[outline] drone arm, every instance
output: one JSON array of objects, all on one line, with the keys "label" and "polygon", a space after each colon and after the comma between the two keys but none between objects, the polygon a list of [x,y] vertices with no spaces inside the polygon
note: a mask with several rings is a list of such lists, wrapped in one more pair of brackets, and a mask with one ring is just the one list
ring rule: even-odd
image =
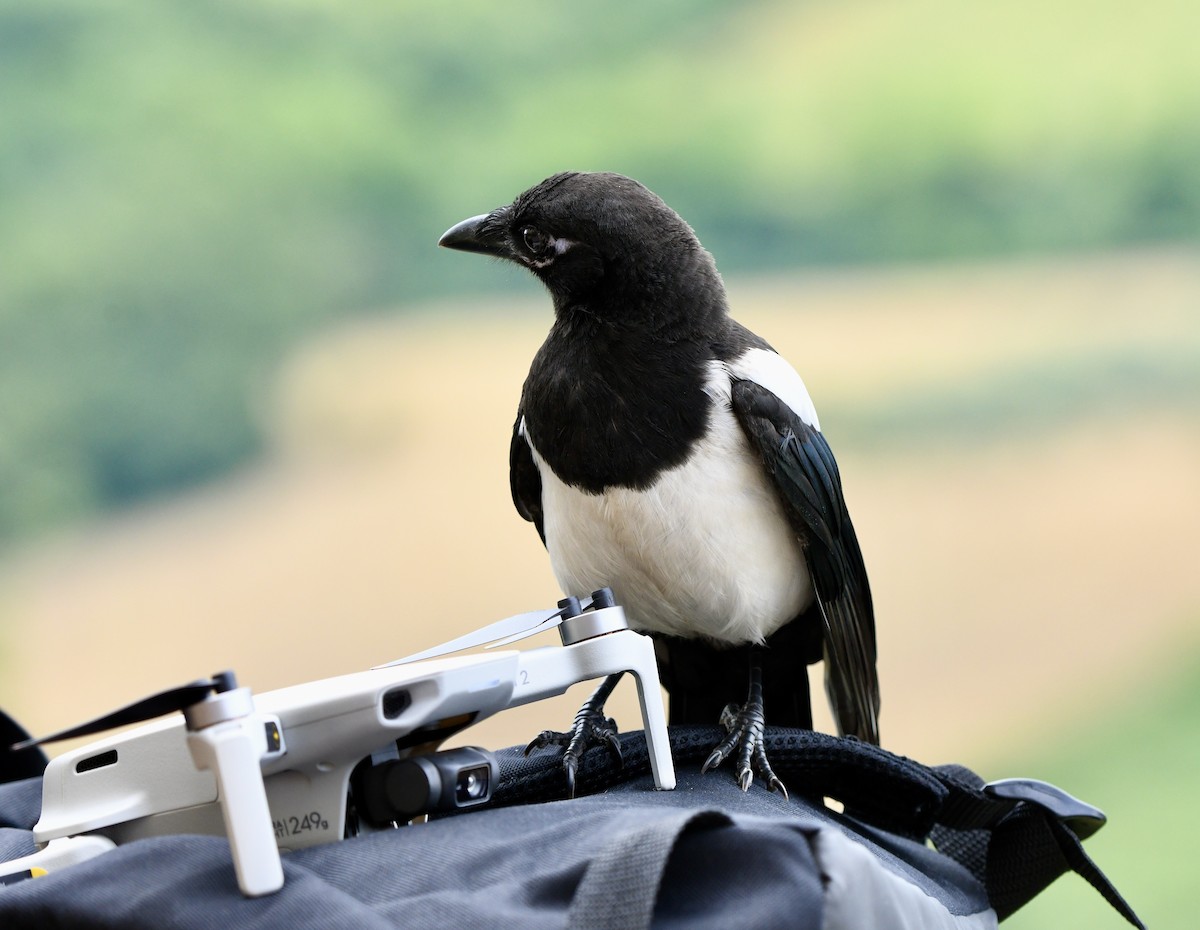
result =
[{"label": "drone arm", "polygon": [[35,853],[16,859],[0,863],[0,886],[55,871],[87,860],[115,848],[113,841],[101,834],[53,838]]},{"label": "drone arm", "polygon": [[511,706],[517,706],[563,693],[573,684],[625,671],[631,672],[636,679],[649,756],[656,786],[663,791],[675,788],[675,778],[659,685],[658,671],[651,639],[627,629],[597,635],[562,647],[545,647],[521,652]]}]

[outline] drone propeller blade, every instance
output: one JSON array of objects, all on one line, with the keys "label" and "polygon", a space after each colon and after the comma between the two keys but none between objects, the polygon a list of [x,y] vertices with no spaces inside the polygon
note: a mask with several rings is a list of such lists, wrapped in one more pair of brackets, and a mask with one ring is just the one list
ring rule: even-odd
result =
[{"label": "drone propeller blade", "polygon": [[560,610],[557,614],[547,619],[543,624],[516,632],[511,635],[489,643],[483,648],[488,649],[497,649],[557,627],[563,622],[563,614]]},{"label": "drone propeller blade", "polygon": [[12,746],[13,751],[58,741],[92,735],[122,726],[146,721],[174,712],[181,711],[201,701],[212,692],[229,690],[236,685],[231,673],[223,673],[208,680],[200,680],[154,694],[89,722],[41,738],[25,740]]},{"label": "drone propeller blade", "polygon": [[521,638],[551,627],[547,625],[550,620],[561,619],[563,608],[520,614],[501,620],[460,637],[418,653],[374,667],[384,668],[437,657],[467,649],[510,641]]}]

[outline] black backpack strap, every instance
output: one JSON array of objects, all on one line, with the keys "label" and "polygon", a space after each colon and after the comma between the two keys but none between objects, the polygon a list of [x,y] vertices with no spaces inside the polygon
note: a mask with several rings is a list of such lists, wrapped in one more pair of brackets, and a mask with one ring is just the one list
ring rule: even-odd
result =
[{"label": "black backpack strap", "polygon": [[[929,768],[852,738],[840,738],[811,730],[768,728],[764,734],[765,747],[772,764],[791,792],[814,798],[833,797],[845,803],[847,812],[885,830],[924,840],[949,792],[938,776]],[[560,749],[544,749],[526,757],[519,747],[497,752],[501,778],[491,803],[500,806],[562,799],[565,791]],[[641,730],[620,735],[623,764],[615,764],[607,751],[595,746],[584,755],[577,774],[577,795],[598,793],[650,772],[650,764]],[[700,766],[725,733],[716,726],[671,726],[668,731],[675,767]]]},{"label": "black backpack strap", "polygon": [[668,859],[680,836],[690,828],[724,826],[733,822],[725,813],[713,810],[684,810],[637,827],[617,837],[604,846],[589,865],[572,901],[568,924],[569,930],[646,930],[650,927],[659,889]]},{"label": "black backpack strap", "polygon": [[1005,919],[1068,871],[1074,871],[1090,883],[1115,910],[1134,926],[1144,930],[1144,924],[1083,848],[1082,842],[1106,823],[1102,812],[1050,784],[1030,779],[1015,779],[985,784],[979,776],[962,766],[940,766],[933,769],[949,790],[947,799],[929,836],[938,850],[964,865],[983,883],[1000,920]]}]

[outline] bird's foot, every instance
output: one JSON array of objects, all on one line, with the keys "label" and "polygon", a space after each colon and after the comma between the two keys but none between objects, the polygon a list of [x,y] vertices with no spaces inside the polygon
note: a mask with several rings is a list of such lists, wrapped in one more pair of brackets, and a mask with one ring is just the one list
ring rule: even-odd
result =
[{"label": "bird's foot", "polygon": [[603,713],[604,704],[620,676],[607,678],[577,713],[570,731],[566,732],[546,730],[531,740],[524,750],[525,755],[547,746],[565,746],[562,764],[567,783],[568,797],[574,797],[576,779],[579,763],[587,749],[597,745],[605,746],[616,765],[620,767],[623,762],[616,721]]},{"label": "bird's foot", "polygon": [[748,791],[756,774],[762,777],[771,791],[779,791],[785,799],[789,796],[786,787],[774,772],[766,755],[763,736],[765,723],[761,693],[761,689],[755,689],[752,684],[750,696],[745,705],[730,704],[723,710],[720,721],[728,735],[713,749],[702,767],[703,773],[720,765],[737,748],[735,774],[739,785],[743,791]]}]

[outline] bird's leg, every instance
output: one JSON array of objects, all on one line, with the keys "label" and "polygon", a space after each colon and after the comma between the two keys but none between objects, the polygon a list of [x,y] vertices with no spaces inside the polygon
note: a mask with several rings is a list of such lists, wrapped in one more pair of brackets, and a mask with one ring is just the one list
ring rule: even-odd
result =
[{"label": "bird's leg", "polygon": [[764,730],[765,724],[761,668],[756,653],[752,651],[750,660],[748,697],[744,705],[730,704],[723,710],[720,721],[727,731],[727,735],[713,750],[702,767],[702,773],[720,765],[722,761],[737,748],[736,776],[741,790],[748,791],[756,772],[766,781],[771,792],[777,790],[788,797],[786,788],[774,772],[766,756],[764,744]]},{"label": "bird's leg", "polygon": [[618,766],[623,763],[616,721],[604,715],[604,705],[624,673],[620,672],[606,677],[576,714],[570,732],[544,731],[532,740],[525,749],[526,756],[536,749],[551,745],[566,746],[562,762],[567,781],[569,798],[575,794],[575,778],[580,760],[590,745],[605,745]]}]

